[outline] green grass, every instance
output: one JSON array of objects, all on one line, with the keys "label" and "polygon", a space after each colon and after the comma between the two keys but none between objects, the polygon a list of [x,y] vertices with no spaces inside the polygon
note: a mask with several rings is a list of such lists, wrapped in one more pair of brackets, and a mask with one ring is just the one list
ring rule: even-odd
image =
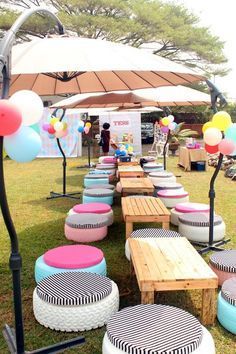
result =
[{"label": "green grass", "polygon": [[[41,255],[48,249],[61,245],[70,243],[64,238],[64,222],[67,211],[76,203],[71,199],[65,199],[45,200],[51,190],[60,192],[62,187],[62,174],[61,159],[54,159],[42,160],[38,159],[28,164],[18,164],[9,160],[4,161],[6,182],[9,205],[18,235],[21,254],[23,259],[22,278],[22,292],[24,316],[26,350],[31,350],[67,339],[75,337],[77,333],[71,334],[61,333],[44,328],[35,321],[32,310],[32,294],[35,286],[34,275],[34,264],[37,257]],[[107,263],[109,277],[117,283],[120,291],[120,308],[140,303],[140,295],[135,279],[130,280],[129,264],[124,255],[125,230],[121,215],[120,201],[118,197],[113,208],[115,216],[115,222],[109,229],[108,238],[95,244],[104,251]],[[1,329],[5,323],[13,324],[11,275],[8,266],[10,244],[6,229],[1,216],[0,217],[0,274],[1,278],[0,297],[0,313]],[[215,185],[216,192],[215,207],[216,212],[222,216],[227,226],[227,236],[231,236],[231,241],[226,248],[236,248],[236,225],[235,210],[236,192],[235,183],[223,176],[223,172],[220,172]],[[185,189],[189,192],[191,201],[208,203],[208,197],[209,181],[214,169],[209,168],[207,172],[185,172],[177,167],[177,158],[169,157],[168,162],[168,169],[179,176],[177,180],[184,185]],[[166,292],[158,294],[158,302],[177,306],[186,310],[199,318],[201,302],[201,292],[195,291]],[[215,326],[209,327],[215,341],[218,354],[236,354],[235,337],[226,331],[216,322]],[[69,353],[100,354],[105,327],[83,333],[86,339],[86,345],[66,351]],[[86,170],[76,168],[77,164],[83,164],[84,160],[69,160],[68,164],[67,183],[68,191],[82,191],[82,181]],[[8,353],[4,339],[0,335],[0,354]],[[136,224],[135,228],[141,225]]]}]

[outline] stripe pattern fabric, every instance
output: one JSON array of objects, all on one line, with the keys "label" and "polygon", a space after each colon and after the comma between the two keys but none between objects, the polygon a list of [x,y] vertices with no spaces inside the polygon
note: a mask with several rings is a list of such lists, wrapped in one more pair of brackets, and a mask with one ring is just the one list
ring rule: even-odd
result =
[{"label": "stripe pattern fabric", "polygon": [[[183,224],[189,225],[192,226],[205,227],[209,227],[209,213],[186,213],[180,216],[179,217],[179,221]],[[222,219],[220,216],[216,215],[214,217],[214,226],[220,225],[222,223]]]},{"label": "stripe pattern fabric", "polygon": [[133,354],[159,354],[163,353],[174,354],[189,354],[196,350],[201,343],[203,335],[202,327],[198,320],[193,316],[185,311],[175,307],[163,305],[141,305],[125,308],[112,316],[107,325],[107,334],[110,341],[113,345],[126,353]]},{"label": "stripe pattern fabric", "polygon": [[110,279],[104,276],[97,274],[93,273],[77,272],[68,272],[64,273],[60,273],[52,275],[46,278],[39,282],[36,288],[37,294],[39,298],[46,302],[54,305],[67,306],[75,306],[89,304],[97,302],[108,296],[112,290],[112,284]]},{"label": "stripe pattern fabric", "polygon": [[66,220],[65,221],[66,225],[67,225],[72,228],[85,229],[90,229],[103,227],[108,225],[109,224],[109,220],[108,216],[100,214],[90,213],[84,213],[82,214],[75,214],[67,216]]},{"label": "stripe pattern fabric", "polygon": [[231,273],[236,273],[236,250],[227,250],[223,251],[217,252],[210,256],[210,264],[214,267],[222,271],[228,272]]},{"label": "stripe pattern fabric", "polygon": [[114,192],[113,190],[107,189],[97,188],[99,189],[86,189],[83,191],[83,195],[85,196],[96,197],[103,196],[101,197],[113,196]]},{"label": "stripe pattern fabric", "polygon": [[221,293],[222,297],[229,303],[234,306],[236,306],[236,278],[230,278],[224,282],[222,286]]},{"label": "stripe pattern fabric", "polygon": [[144,229],[139,229],[132,232],[130,236],[132,238],[161,238],[178,237],[182,237],[178,232],[170,230],[153,228],[146,228]]}]

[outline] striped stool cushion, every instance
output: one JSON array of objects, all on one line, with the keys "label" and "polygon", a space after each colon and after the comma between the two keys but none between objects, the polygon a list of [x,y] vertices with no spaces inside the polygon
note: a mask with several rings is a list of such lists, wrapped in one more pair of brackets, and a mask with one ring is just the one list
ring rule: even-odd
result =
[{"label": "striped stool cushion", "polygon": [[224,299],[226,301],[231,304],[231,305],[236,306],[236,278],[231,278],[227,280],[223,283],[221,290],[221,295]]},{"label": "striped stool cushion", "polygon": [[94,184],[90,186],[85,187],[87,188],[85,189],[109,189],[114,190],[115,188],[115,186],[111,184]]},{"label": "striped stool cushion", "polygon": [[158,183],[155,187],[155,189],[164,190],[169,189],[167,190],[177,189],[181,189],[184,187],[179,183],[163,182]]},{"label": "striped stool cushion", "polygon": [[[194,226],[205,227],[209,227],[209,214],[207,213],[186,213],[180,216],[179,217],[179,221],[183,224]],[[219,216],[215,215],[214,218],[214,226],[219,225],[222,223],[222,218]]]},{"label": "striped stool cushion", "polygon": [[152,156],[142,156],[141,159],[143,159],[147,161],[148,162],[152,162],[156,161],[156,157]]},{"label": "striped stool cushion", "polygon": [[165,179],[163,178],[168,178],[173,176],[173,173],[168,172],[164,171],[159,171],[161,172],[152,172],[148,175],[151,177],[159,177]]},{"label": "striped stool cushion", "polygon": [[107,325],[107,334],[110,341],[113,345],[126,353],[133,354],[142,354],[147,353],[158,354],[162,353],[185,354],[191,353],[198,348],[201,343],[203,334],[202,327],[198,320],[193,316],[185,311],[171,306],[159,305],[141,305],[125,308],[112,316]]},{"label": "striped stool cushion", "polygon": [[66,273],[61,273],[55,274],[46,278],[39,282],[36,288],[36,292],[40,299],[48,303],[56,305],[65,306],[75,306],[89,304],[97,302],[105,298],[111,293],[112,289],[112,284],[110,279],[106,277],[94,273],[76,272],[70,272]]},{"label": "striped stool cushion", "polygon": [[43,255],[43,259],[45,263],[49,266],[59,268],[70,269],[85,268],[90,267],[99,263],[102,261],[104,256],[102,251],[96,247],[84,245],[67,245],[63,246],[57,247],[48,251]]},{"label": "striped stool cushion", "polygon": [[198,212],[209,212],[209,205],[201,203],[197,203],[187,202],[185,203],[180,203],[175,206],[175,210],[179,212],[185,213]]},{"label": "striped stool cushion", "polygon": [[174,190],[167,189],[165,190],[161,190],[157,192],[157,196],[165,198],[183,198],[188,196],[188,192],[180,190]]},{"label": "striped stool cushion", "polygon": [[72,228],[85,229],[99,228],[102,227],[106,226],[109,224],[109,220],[108,216],[91,213],[87,213],[85,214],[76,214],[70,215],[66,218],[65,223],[67,225]]},{"label": "striped stool cushion", "polygon": [[[108,178],[106,175],[105,177],[103,172],[103,174],[101,174],[100,170],[98,174],[94,169],[94,171],[90,171],[89,174],[85,175],[85,177],[83,178],[88,179],[103,179],[107,177]],[[111,172],[107,173],[110,174],[110,173]],[[96,173],[96,177],[95,175]]]},{"label": "striped stool cushion", "polygon": [[103,203],[89,203],[85,204],[78,204],[73,207],[73,211],[76,213],[91,213],[102,214],[107,213],[111,211],[111,206],[107,204]]},{"label": "striped stool cushion", "polygon": [[132,232],[130,236],[132,238],[154,238],[158,237],[162,238],[169,237],[181,237],[181,236],[178,232],[170,230],[153,228],[147,228],[143,229],[139,229]]},{"label": "striped stool cushion", "polygon": [[97,197],[102,196],[104,197],[113,196],[114,192],[113,190],[107,189],[98,188],[96,189],[84,189],[83,194],[84,196]]},{"label": "striped stool cushion", "polygon": [[228,272],[231,273],[236,273],[236,250],[227,250],[223,251],[217,252],[210,256],[210,264],[214,267],[222,271]]}]

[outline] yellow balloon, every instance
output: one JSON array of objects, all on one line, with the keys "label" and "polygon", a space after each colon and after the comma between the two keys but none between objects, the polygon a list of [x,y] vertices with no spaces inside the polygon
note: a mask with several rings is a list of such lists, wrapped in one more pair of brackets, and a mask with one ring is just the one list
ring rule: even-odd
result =
[{"label": "yellow balloon", "polygon": [[53,125],[58,122],[59,122],[59,118],[54,117],[50,119],[50,124]]},{"label": "yellow balloon", "polygon": [[170,123],[170,119],[168,117],[164,117],[161,122],[163,122],[161,123],[165,126],[168,126]]},{"label": "yellow balloon", "polygon": [[211,121],[206,123],[205,123],[202,128],[202,132],[205,133],[205,132],[208,128],[212,128],[215,127]]},{"label": "yellow balloon", "polygon": [[68,128],[68,124],[65,122],[63,122],[63,130],[66,130]]},{"label": "yellow balloon", "polygon": [[232,122],[231,117],[227,112],[223,111],[218,111],[220,112],[215,113],[212,119],[212,122],[214,126],[215,127],[222,131],[224,131],[230,126]]},{"label": "yellow balloon", "polygon": [[3,150],[3,160],[7,155],[7,154],[4,148]]},{"label": "yellow balloon", "polygon": [[87,126],[89,129],[91,127],[91,123],[89,122],[88,122],[84,125]]}]

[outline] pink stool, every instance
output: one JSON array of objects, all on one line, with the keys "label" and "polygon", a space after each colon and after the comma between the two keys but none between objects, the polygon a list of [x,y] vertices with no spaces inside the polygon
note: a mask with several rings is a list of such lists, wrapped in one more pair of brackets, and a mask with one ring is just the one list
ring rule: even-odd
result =
[{"label": "pink stool", "polygon": [[75,205],[71,210],[70,208],[68,215],[81,214],[89,213],[98,214],[104,215],[108,217],[109,221],[108,226],[112,225],[113,221],[113,212],[111,206],[107,204],[103,203],[88,203],[86,204],[79,204]]},{"label": "pink stool", "polygon": [[201,203],[197,203],[187,202],[185,203],[180,203],[176,204],[175,208],[172,208],[171,211],[171,223],[174,225],[178,226],[179,224],[179,219],[178,221],[179,216],[185,213],[202,212],[209,212],[209,205]]},{"label": "pink stool", "polygon": [[217,252],[211,255],[209,260],[210,262],[210,266],[212,269],[216,274],[218,277],[220,287],[226,279],[227,280],[231,278],[236,278],[236,250],[226,250],[224,251]]},{"label": "pink stool", "polygon": [[161,199],[161,200],[167,208],[172,208],[176,206],[176,204],[186,202],[190,201],[189,200],[189,195],[186,191],[180,190],[161,190],[157,192],[157,197]]},{"label": "pink stool", "polygon": [[91,242],[100,240],[107,236],[107,227],[109,223],[108,217],[100,214],[85,213],[83,214],[78,214],[70,215],[66,218],[65,225],[65,235],[67,239],[72,240],[78,242]]}]

